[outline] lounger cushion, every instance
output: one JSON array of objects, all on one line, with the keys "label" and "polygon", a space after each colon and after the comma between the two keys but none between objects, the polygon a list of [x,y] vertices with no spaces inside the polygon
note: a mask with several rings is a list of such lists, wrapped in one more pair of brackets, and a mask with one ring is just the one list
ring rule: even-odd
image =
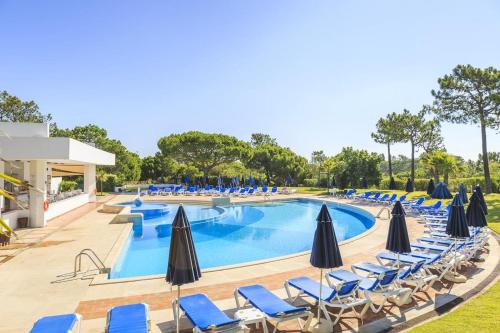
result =
[{"label": "lounger cushion", "polygon": [[30,333],[66,333],[71,332],[78,320],[77,314],[63,314],[65,315],[48,316],[40,319],[36,321],[31,330]]},{"label": "lounger cushion", "polygon": [[271,317],[279,317],[285,314],[293,313],[298,312],[302,312],[308,310],[304,307],[296,307],[289,304],[269,291],[261,285],[252,285],[248,286],[242,287],[238,289],[239,294],[246,299],[255,307],[267,315]]},{"label": "lounger cushion", "polygon": [[376,279],[363,277],[350,271],[344,270],[339,270],[328,273],[330,274],[328,275],[338,280],[344,281],[346,282],[356,280],[360,280],[359,289],[364,290],[372,290],[376,288],[378,284],[378,280]]},{"label": "lounger cushion", "polygon": [[216,306],[212,302],[205,294],[195,294],[189,296],[181,297],[179,303],[181,309],[189,319],[193,325],[203,331],[208,329],[211,327],[215,328],[217,327],[239,323],[239,320],[234,320],[229,317]]},{"label": "lounger cushion", "polygon": [[[303,276],[296,278],[290,279],[287,281],[289,285],[293,286],[293,287],[302,291],[306,294],[312,297],[317,300],[319,299],[319,295],[320,283],[317,282],[308,277]],[[322,290],[322,300],[329,303],[331,299],[335,297],[336,291],[328,286],[323,285]]]},{"label": "lounger cushion", "polygon": [[110,310],[108,316],[109,320],[107,328],[108,333],[148,333],[148,322],[147,305],[140,303],[137,304],[133,304],[114,307]]},{"label": "lounger cushion", "polygon": [[[402,254],[399,255],[399,261],[402,263],[409,264],[417,264],[421,262],[423,260],[413,256]],[[390,252],[383,252],[378,255],[379,258],[392,261],[397,261],[398,259],[398,258],[397,254]]]}]

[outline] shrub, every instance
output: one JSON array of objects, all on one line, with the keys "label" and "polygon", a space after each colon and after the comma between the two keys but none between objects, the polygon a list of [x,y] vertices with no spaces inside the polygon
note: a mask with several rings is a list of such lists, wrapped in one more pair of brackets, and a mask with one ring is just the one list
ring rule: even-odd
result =
[{"label": "shrub", "polygon": [[[457,192],[460,184],[463,183],[466,187],[469,193],[472,187],[478,184],[484,189],[485,185],[484,177],[470,177],[468,178],[457,178],[449,179],[448,187],[451,192]],[[415,191],[426,191],[428,185],[429,179],[425,178],[417,178],[414,183],[414,187]],[[404,190],[406,185],[407,178],[395,178],[396,186],[396,190]],[[494,177],[493,176],[492,181],[493,193],[500,193],[500,178]],[[390,178],[388,176],[382,180],[380,185],[380,189],[387,190],[389,187]]]},{"label": "shrub", "polygon": [[[114,174],[107,174],[103,176],[102,186],[102,190],[105,192],[114,192],[115,187],[124,185],[123,184],[123,180],[118,176]],[[97,187],[99,191],[101,190],[101,186],[100,182],[98,182]]]},{"label": "shrub", "polygon": [[66,192],[75,190],[77,187],[77,183],[76,181],[62,180],[60,184],[59,185],[59,192]]},{"label": "shrub", "polygon": [[304,178],[302,186],[314,187],[318,185],[318,179],[316,178],[311,178],[307,179],[305,179]]}]

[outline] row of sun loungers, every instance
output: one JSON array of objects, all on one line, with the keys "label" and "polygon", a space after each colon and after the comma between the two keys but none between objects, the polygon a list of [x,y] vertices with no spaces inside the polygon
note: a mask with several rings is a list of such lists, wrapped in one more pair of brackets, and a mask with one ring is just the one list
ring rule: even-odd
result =
[{"label": "row of sun loungers", "polygon": [[218,186],[214,187],[208,186],[201,188],[197,186],[189,186],[186,188],[183,186],[177,186],[173,187],[171,186],[160,188],[154,186],[150,186],[147,192],[143,192],[143,194],[148,194],[152,196],[158,195],[193,195],[216,196],[244,197],[256,195],[261,195],[290,194],[295,193],[296,189],[289,189],[286,187],[282,187],[280,191],[277,186],[269,189],[266,185],[260,188],[257,186],[249,187],[250,186],[242,187],[230,187],[226,188]]},{"label": "row of sun loungers", "polygon": [[[105,332],[108,333],[121,333],[134,332],[134,333],[149,332],[150,328],[149,308],[147,304],[141,303],[132,304],[114,307],[108,311]],[[44,317],[35,322],[29,333],[73,333],[80,332],[81,322],[81,315],[73,313],[53,316]]]},{"label": "row of sun loungers", "polygon": [[[376,255],[377,263],[364,262],[351,265],[351,270],[341,269],[329,272],[325,275],[328,285],[323,286],[320,296],[320,283],[306,276],[289,279],[283,283],[287,294],[287,302],[259,284],[240,287],[233,292],[237,309],[252,307],[261,314],[264,332],[267,332],[266,319],[274,323],[276,332],[280,323],[291,320],[298,320],[301,329],[307,329],[313,316],[309,306],[300,306],[294,305],[298,298],[311,298],[314,304],[321,298],[321,311],[330,323],[337,324],[345,310],[360,308],[359,316],[362,318],[370,308],[374,313],[380,312],[389,300],[399,305],[407,304],[418,291],[426,291],[453,269],[459,269],[486,245],[489,235],[488,231],[474,228],[470,239],[458,241],[448,238],[446,234],[438,233],[424,235],[411,244],[412,252],[398,256],[391,252],[382,252]],[[194,326],[193,332],[242,332],[247,331],[244,320],[230,317],[221,310],[204,294],[196,294],[182,297],[172,303],[175,318],[184,314]],[[113,307],[108,313],[106,328],[107,333],[148,332],[150,327],[148,307],[145,303]],[[56,316],[44,317],[35,323],[30,333],[63,332],[79,332],[80,317],[77,313]],[[329,308],[339,309],[333,320]],[[176,312],[178,304],[182,313]]]}]

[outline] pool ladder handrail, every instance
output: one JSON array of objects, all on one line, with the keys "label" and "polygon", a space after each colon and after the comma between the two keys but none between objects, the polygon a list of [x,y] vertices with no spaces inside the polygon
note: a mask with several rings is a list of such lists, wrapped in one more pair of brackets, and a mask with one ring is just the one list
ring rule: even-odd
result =
[{"label": "pool ladder handrail", "polygon": [[[82,250],[75,256],[74,265],[74,272],[73,274],[74,278],[77,274],[77,273],[81,271],[81,260],[82,256],[87,256],[99,271],[99,273],[108,273],[109,269],[105,267],[105,265],[103,262],[93,250],[89,248],[86,248]],[[77,269],[77,265],[78,263],[78,267]]]},{"label": "pool ladder handrail", "polygon": [[382,207],[376,216],[376,218],[380,218],[383,219],[380,217],[384,211],[387,211],[388,215],[389,216],[385,219],[390,219],[391,215],[391,210],[387,207]]}]

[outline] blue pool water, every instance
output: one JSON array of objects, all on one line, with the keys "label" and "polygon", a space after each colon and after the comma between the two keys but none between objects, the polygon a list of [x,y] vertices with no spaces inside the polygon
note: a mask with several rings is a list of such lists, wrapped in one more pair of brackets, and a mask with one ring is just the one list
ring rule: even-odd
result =
[{"label": "blue pool water", "polygon": [[[201,268],[210,268],[272,258],[311,250],[316,224],[316,218],[321,206],[319,201],[299,199],[300,200],[279,201],[271,203],[240,204],[224,207],[211,207],[196,205],[183,205],[191,223],[194,242]],[[121,278],[166,273],[172,221],[179,206],[168,203],[169,214],[143,220],[143,224],[135,226],[110,274],[110,278]],[[339,241],[351,238],[364,232],[374,224],[374,219],[370,214],[358,209],[329,203],[329,209],[333,219],[336,235]]]}]

